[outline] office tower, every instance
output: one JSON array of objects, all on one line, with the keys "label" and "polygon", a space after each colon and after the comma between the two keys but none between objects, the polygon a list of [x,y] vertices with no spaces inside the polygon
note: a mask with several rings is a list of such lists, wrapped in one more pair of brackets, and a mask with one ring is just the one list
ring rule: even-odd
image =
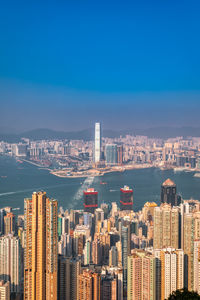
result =
[{"label": "office tower", "polygon": [[107,232],[103,233],[95,233],[94,240],[99,240],[101,245],[102,251],[102,260],[104,264],[107,264],[109,259],[110,240],[110,234]]},{"label": "office tower", "polygon": [[148,300],[156,300],[156,262],[155,257],[151,254],[143,250],[136,250],[132,255],[128,256],[128,294],[127,300],[141,300],[143,299]]},{"label": "office tower", "polygon": [[163,300],[167,299],[172,292],[177,290],[178,289],[182,289],[184,286],[184,253],[182,249],[177,250],[173,248],[165,248],[167,249],[162,249],[160,252],[161,268],[161,300]]},{"label": "office tower", "polygon": [[80,273],[81,269],[81,262],[79,258],[75,258],[73,259],[58,255],[58,298],[55,299],[64,300],[77,300],[78,298],[79,282],[78,277]]},{"label": "office tower", "polygon": [[91,260],[91,237],[87,239],[85,243],[85,245],[83,251],[83,257],[84,255],[83,260],[84,265],[89,265]]},{"label": "office tower", "polygon": [[6,216],[4,216],[4,233],[5,235],[12,234],[12,233],[15,234],[16,229],[15,225],[16,227],[15,222],[15,215],[11,212],[7,212]]},{"label": "office tower", "polygon": [[114,165],[118,163],[117,149],[117,145],[115,144],[108,144],[105,146],[105,150],[106,164],[109,165]]},{"label": "office tower", "polygon": [[91,213],[84,212],[83,215],[84,221],[84,225],[90,226],[89,227],[91,230],[92,226],[92,222],[93,218]]},{"label": "office tower", "polygon": [[109,251],[109,265],[110,267],[114,267],[118,266],[118,251],[116,246],[112,246],[110,250]]},{"label": "office tower", "polygon": [[133,190],[128,187],[129,186],[124,186],[124,188],[121,188],[120,191],[120,210],[132,210],[133,208]]},{"label": "office tower", "polygon": [[102,260],[102,246],[99,239],[95,239],[92,243],[92,261],[93,263],[98,265],[101,264]]},{"label": "office tower", "polygon": [[90,271],[92,270],[87,269],[85,270],[84,270],[82,274],[79,275],[79,283],[78,300],[100,300],[100,274]]},{"label": "office tower", "polygon": [[104,212],[101,208],[97,208],[95,211],[95,221],[97,222],[98,221],[103,222],[104,220]]},{"label": "office tower", "polygon": [[154,217],[154,210],[156,206],[157,208],[157,204],[154,202],[146,202],[143,207],[142,211],[144,218],[145,221],[152,221]]},{"label": "office tower", "polygon": [[101,159],[101,127],[100,123],[95,123],[95,136],[94,153],[94,161],[95,163],[99,163]]},{"label": "office tower", "polygon": [[4,208],[0,209],[0,235],[4,234],[4,217],[6,214],[6,212]]},{"label": "office tower", "polygon": [[59,242],[58,243],[58,254],[62,255],[67,256],[67,239],[68,235],[66,234],[62,234]]},{"label": "office tower", "polygon": [[70,210],[70,227],[74,229],[75,227],[75,226],[79,224],[79,216],[80,212],[77,210]]},{"label": "office tower", "polygon": [[197,292],[199,295],[200,293],[200,279],[199,281],[200,275],[200,240],[195,240],[194,243],[194,286],[193,290]]},{"label": "office tower", "polygon": [[176,185],[172,180],[168,178],[161,186],[161,203],[167,203],[172,205],[173,206],[178,206],[181,202],[181,198],[180,196],[176,194]]},{"label": "office tower", "polygon": [[2,279],[0,282],[0,299],[3,300],[10,300],[10,284],[8,280],[8,282],[4,282]]},{"label": "office tower", "polygon": [[106,275],[102,277],[101,286],[101,300],[117,300],[117,279],[110,275]]},{"label": "office tower", "polygon": [[57,249],[58,245],[57,222],[57,200],[47,198],[46,193],[44,192],[34,192],[31,199],[25,199],[24,204],[25,228],[25,242],[24,273],[24,300],[57,300]]},{"label": "office tower", "polygon": [[83,225],[77,225],[74,231],[74,233],[73,248],[74,254],[78,255],[82,255],[83,254],[83,250],[85,243],[86,239],[90,237],[90,230],[89,226]]},{"label": "office tower", "polygon": [[17,237],[10,234],[9,235],[0,237],[0,280],[10,281],[10,289],[11,293],[15,293],[16,294],[21,292],[21,285],[20,287],[22,276],[22,272],[21,267],[22,269],[21,250],[20,241],[18,237]]},{"label": "office tower", "polygon": [[166,204],[163,204],[159,207],[155,207],[154,212],[154,238],[153,243],[154,249],[159,249],[164,247],[168,247],[172,246],[174,248],[178,249],[179,247],[179,209],[180,208],[176,207],[171,208],[171,205],[164,203]]},{"label": "office tower", "polygon": [[123,145],[118,145],[117,148],[117,162],[120,166],[121,165],[123,164]]},{"label": "office tower", "polygon": [[70,224],[70,222],[69,217],[62,216],[61,213],[58,217],[58,237],[60,238],[62,234],[69,234]]},{"label": "office tower", "polygon": [[194,242],[195,228],[195,224],[194,219],[192,213],[186,213],[184,214],[183,233],[183,248],[185,256],[185,285],[189,290],[193,290],[194,278]]},{"label": "office tower", "polygon": [[84,211],[87,212],[95,214],[94,213],[95,209],[98,208],[98,192],[93,189],[94,188],[88,188],[90,189],[86,189],[88,190],[83,192],[84,196]]},{"label": "office tower", "polygon": [[121,239],[122,253],[122,257],[123,275],[123,291],[124,295],[126,295],[127,289],[127,260],[129,253],[130,255],[129,242],[129,232],[128,227],[122,225],[121,234]]}]

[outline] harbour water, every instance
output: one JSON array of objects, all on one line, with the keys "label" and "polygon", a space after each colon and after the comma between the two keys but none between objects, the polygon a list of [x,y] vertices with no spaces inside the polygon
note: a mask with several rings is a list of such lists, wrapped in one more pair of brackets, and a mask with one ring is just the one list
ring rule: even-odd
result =
[{"label": "harbour water", "polygon": [[[102,177],[76,178],[61,178],[50,174],[48,170],[39,168],[26,162],[21,163],[10,157],[4,156],[0,156],[0,207],[10,206],[14,208],[19,208],[15,213],[23,214],[24,198],[31,197],[32,192],[40,190],[46,191],[49,197],[57,199],[59,203],[64,209],[70,208],[79,209],[83,209],[83,191],[89,187],[94,187],[99,193],[99,204],[103,202],[109,203],[116,201],[119,205],[120,187],[128,184],[134,191],[134,210],[138,210],[142,208],[145,202],[150,201],[154,201],[159,204],[160,198],[160,186],[168,177],[175,181],[177,185],[178,192],[182,195],[183,199],[200,199],[200,178],[193,176],[195,172],[180,172],[174,173],[173,170],[162,170],[154,168],[131,170],[123,172],[119,172],[106,174]],[[108,184],[101,184],[102,181]]]}]

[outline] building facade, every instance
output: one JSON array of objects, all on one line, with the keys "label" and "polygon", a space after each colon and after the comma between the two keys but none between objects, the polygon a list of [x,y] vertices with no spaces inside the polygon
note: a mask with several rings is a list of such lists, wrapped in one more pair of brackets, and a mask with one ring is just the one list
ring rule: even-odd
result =
[{"label": "building facade", "polygon": [[24,207],[25,215],[25,244],[24,267],[24,300],[57,300],[57,252],[58,244],[57,221],[57,200],[47,198],[46,193],[44,192],[33,193],[33,194],[31,199],[25,199]]}]

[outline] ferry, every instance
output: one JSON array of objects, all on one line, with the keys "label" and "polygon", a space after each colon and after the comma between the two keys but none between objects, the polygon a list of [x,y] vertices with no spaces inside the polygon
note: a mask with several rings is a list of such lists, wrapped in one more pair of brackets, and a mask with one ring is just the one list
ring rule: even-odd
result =
[{"label": "ferry", "polygon": [[186,170],[186,168],[184,167],[178,167],[174,168],[174,170],[175,174],[177,172],[181,172]]},{"label": "ferry", "polygon": [[200,178],[200,173],[196,173],[195,172],[194,177]]}]

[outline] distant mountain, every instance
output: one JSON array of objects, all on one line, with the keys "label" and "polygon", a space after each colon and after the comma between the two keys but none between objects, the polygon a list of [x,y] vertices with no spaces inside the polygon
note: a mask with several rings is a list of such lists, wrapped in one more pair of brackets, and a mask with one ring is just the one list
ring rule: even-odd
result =
[{"label": "distant mountain", "polygon": [[[91,128],[79,131],[73,131],[69,132],[61,131],[57,131],[49,129],[42,128],[24,132],[19,134],[14,134],[2,132],[0,130],[0,141],[11,142],[19,142],[21,138],[28,138],[32,140],[53,139],[73,139],[94,140],[94,129]],[[118,131],[110,130],[103,130],[102,135],[105,137],[116,138],[114,137],[124,136],[128,134],[131,135],[139,135],[146,136],[154,138],[171,138],[179,136],[188,137],[200,137],[200,128],[194,127],[182,127],[178,128],[172,127],[154,127],[156,128],[142,129],[134,129]]]}]

